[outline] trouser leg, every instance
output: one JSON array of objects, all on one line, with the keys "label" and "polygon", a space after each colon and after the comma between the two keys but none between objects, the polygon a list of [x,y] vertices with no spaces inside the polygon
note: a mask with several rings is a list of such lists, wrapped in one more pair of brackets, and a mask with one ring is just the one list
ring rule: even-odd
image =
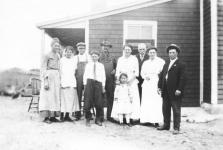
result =
[{"label": "trouser leg", "polygon": [[164,126],[169,128],[170,127],[171,115],[171,104],[169,99],[167,98],[169,97],[165,97],[164,99],[163,97],[163,103],[162,107],[164,120]]},{"label": "trouser leg", "polygon": [[90,109],[92,108],[92,104],[94,93],[93,83],[91,79],[90,81],[88,78],[87,83],[84,95],[85,95],[84,108],[85,113],[85,117],[88,121],[89,119],[90,121],[91,115]]},{"label": "trouser leg", "polygon": [[174,130],[180,130],[181,115],[181,99],[176,99],[178,100],[172,100],[171,103],[173,111],[173,119],[174,127],[173,125]]}]

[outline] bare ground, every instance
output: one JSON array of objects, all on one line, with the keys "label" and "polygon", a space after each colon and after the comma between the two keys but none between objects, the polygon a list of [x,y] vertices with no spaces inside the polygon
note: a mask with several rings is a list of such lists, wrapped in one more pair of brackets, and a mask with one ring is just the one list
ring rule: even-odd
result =
[{"label": "bare ground", "polygon": [[4,97],[0,97],[0,110],[1,114],[0,119],[0,149],[3,150],[79,150],[96,149],[113,150],[117,149],[140,150],[156,149],[175,150],[210,150],[214,149],[219,150],[223,149],[223,119],[217,119],[213,121],[205,123],[188,123],[183,121],[181,125],[181,134],[177,135],[173,135],[171,131],[158,131],[154,128],[137,125],[130,128],[124,127],[108,122],[104,123],[103,127],[96,126],[92,121],[91,127],[86,127],[84,120],[79,121],[74,124],[66,122],[64,123],[46,124],[42,122],[40,117],[35,113],[28,113],[27,111],[29,100],[26,98],[21,98],[14,100]]}]

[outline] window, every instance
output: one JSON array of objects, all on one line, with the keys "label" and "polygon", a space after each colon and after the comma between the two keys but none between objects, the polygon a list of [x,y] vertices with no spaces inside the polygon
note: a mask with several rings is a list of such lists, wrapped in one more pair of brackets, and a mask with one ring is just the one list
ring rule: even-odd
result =
[{"label": "window", "polygon": [[138,43],[146,43],[147,47],[156,46],[157,42],[157,21],[140,21],[134,20],[136,21],[130,20],[125,20],[124,23],[124,35],[123,44],[131,44],[133,47],[133,54],[136,54],[137,52],[137,47]]}]

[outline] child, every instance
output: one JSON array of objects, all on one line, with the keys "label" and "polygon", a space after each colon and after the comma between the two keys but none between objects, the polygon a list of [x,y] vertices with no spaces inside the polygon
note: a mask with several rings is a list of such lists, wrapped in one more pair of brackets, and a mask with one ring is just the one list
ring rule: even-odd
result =
[{"label": "child", "polygon": [[128,78],[127,74],[123,73],[122,73],[119,78],[120,84],[116,86],[114,96],[114,102],[115,100],[113,107],[112,113],[112,117],[117,118],[118,116],[121,126],[123,123],[123,117],[127,118],[126,119],[126,122],[128,126],[132,126],[130,124],[130,118],[132,111],[132,97],[131,93],[130,88],[127,83],[128,79]]},{"label": "child", "polygon": [[104,107],[102,95],[105,91],[105,81],[106,79],[104,66],[102,63],[98,62],[99,58],[100,55],[98,51],[93,51],[91,52],[92,62],[89,62],[86,66],[83,78],[84,88],[84,106],[86,121],[86,126],[90,126],[91,113],[90,110],[93,107],[97,108],[96,109],[96,116],[95,123],[100,126],[102,126],[103,117],[104,112],[103,111],[103,105]]},{"label": "child", "polygon": [[[74,48],[71,46],[67,46],[65,50],[65,57],[61,58],[60,71],[61,69],[61,121],[64,121],[73,122],[69,115],[73,113],[71,112],[79,111],[79,105],[76,87],[76,83],[75,72],[77,68],[77,60],[76,56],[73,56],[73,54]],[[65,118],[64,116],[65,113]]]}]

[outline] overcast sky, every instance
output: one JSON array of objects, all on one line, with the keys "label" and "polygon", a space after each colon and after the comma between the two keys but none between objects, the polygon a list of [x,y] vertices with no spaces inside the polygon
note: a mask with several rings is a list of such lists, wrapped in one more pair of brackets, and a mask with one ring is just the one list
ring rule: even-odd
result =
[{"label": "overcast sky", "polygon": [[[36,24],[46,21],[56,19],[63,18],[69,16],[83,14],[90,11],[92,8],[92,4],[96,4],[99,0],[1,0],[0,9],[0,19],[1,17],[0,32],[1,33],[0,40],[1,45],[0,52],[0,70],[14,67],[18,67],[24,69],[39,68],[40,64],[41,33],[39,29],[36,28]],[[107,0],[107,7],[116,6],[125,3],[133,2],[137,0]]]}]

